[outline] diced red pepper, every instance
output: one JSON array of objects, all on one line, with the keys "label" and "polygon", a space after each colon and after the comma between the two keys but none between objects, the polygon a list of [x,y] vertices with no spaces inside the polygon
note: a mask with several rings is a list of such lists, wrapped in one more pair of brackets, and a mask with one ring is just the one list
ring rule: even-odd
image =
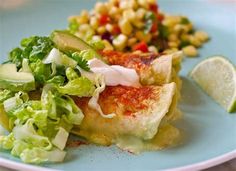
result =
[{"label": "diced red pepper", "polygon": [[150,10],[155,13],[158,13],[158,5],[156,4],[150,4],[149,7]]},{"label": "diced red pepper", "polygon": [[110,21],[110,17],[108,15],[104,14],[102,15],[101,16],[99,20],[99,24],[101,25],[105,25]]},{"label": "diced red pepper", "polygon": [[160,14],[159,13],[157,17],[158,21],[162,22],[160,21],[163,21],[164,17],[164,15]]},{"label": "diced red pepper", "polygon": [[153,22],[151,29],[151,31],[152,33],[157,31],[158,27],[156,20],[155,22]]},{"label": "diced red pepper", "polygon": [[117,35],[121,33],[121,31],[118,25],[114,24],[116,25],[113,25],[113,27],[112,34],[113,34]]},{"label": "diced red pepper", "polygon": [[143,42],[138,43],[132,47],[134,48],[133,49],[134,51],[139,50],[143,52],[148,52],[148,47],[146,42],[142,41]]}]

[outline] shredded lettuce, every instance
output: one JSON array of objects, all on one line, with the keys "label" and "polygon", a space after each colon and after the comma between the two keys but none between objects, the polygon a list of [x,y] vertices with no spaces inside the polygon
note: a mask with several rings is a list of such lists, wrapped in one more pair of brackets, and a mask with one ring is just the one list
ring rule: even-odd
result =
[{"label": "shredded lettuce", "polygon": [[31,72],[34,76],[37,83],[42,84],[49,80],[55,72],[53,73],[51,66],[52,65],[43,64],[42,61],[49,53],[53,48],[55,46],[49,37],[31,36],[33,37],[26,38],[21,41],[21,47],[18,47],[12,50],[9,54],[9,62],[17,64],[16,65],[18,70],[26,72]]},{"label": "shredded lettuce", "polygon": [[80,125],[84,117],[84,116],[81,110],[69,96],[65,96],[64,94],[63,98],[56,98],[56,102],[57,106],[60,110],[60,112],[64,112],[62,113],[67,114],[65,119],[70,123],[76,125]]},{"label": "shredded lettuce", "polygon": [[78,74],[76,73],[74,69],[70,68],[67,68],[66,71],[66,76],[69,81],[71,81],[75,79],[79,78]]},{"label": "shredded lettuce", "polygon": [[67,78],[69,81],[66,85],[58,87],[58,91],[63,94],[71,95],[75,95],[81,97],[88,97],[92,96],[95,90],[95,87],[93,83],[87,78],[82,76],[80,78],[78,75],[72,68],[68,68],[66,71],[66,74]]},{"label": "shredded lettuce", "polygon": [[77,64],[77,62],[71,58],[69,57],[65,54],[61,53],[58,49],[54,48],[53,48],[48,55],[49,56],[47,56],[43,59],[43,63],[46,64],[55,63],[57,65],[63,65],[67,67],[71,67],[74,68]]},{"label": "shredded lettuce", "polygon": [[23,58],[22,63],[22,70],[20,71],[24,72],[28,72],[31,73],[32,72],[30,67],[29,66],[29,60],[25,58]]},{"label": "shredded lettuce", "polygon": [[10,150],[13,156],[20,157],[22,161],[29,163],[56,162],[63,161],[66,153],[64,150],[70,132],[74,125],[80,125],[84,117],[83,113],[70,96],[88,97],[92,97],[89,102],[89,106],[98,111],[104,118],[111,118],[116,115],[112,113],[107,115],[103,113],[101,108],[98,103],[99,94],[105,89],[104,77],[95,73],[90,72],[90,68],[87,61],[97,56],[95,50],[100,50],[104,48],[102,41],[91,41],[90,44],[95,49],[84,50],[80,52],[65,52],[59,51],[49,37],[34,36],[21,40],[21,46],[12,50],[9,55],[9,63],[13,63],[17,72],[28,72],[33,74],[36,83],[34,91],[22,92],[20,91],[0,90],[0,104],[6,113],[8,125],[12,132],[8,135],[0,136],[0,148]]},{"label": "shredded lettuce", "polygon": [[60,127],[55,137],[52,141],[53,144],[61,150],[63,150],[65,148],[66,144],[69,134],[64,128]]},{"label": "shredded lettuce", "polygon": [[11,91],[6,89],[2,90],[0,92],[0,104],[4,102],[6,100],[13,96],[15,94]]},{"label": "shredded lettuce", "polygon": [[52,119],[56,119],[57,117],[56,103],[54,97],[53,93],[52,92],[53,87],[50,85],[46,85],[43,90],[42,92],[41,99],[42,108],[43,110],[47,110],[48,114],[48,117]]},{"label": "shredded lettuce", "polygon": [[40,148],[35,147],[31,149],[28,148],[23,151],[20,155],[21,160],[27,163],[31,163],[38,164],[44,162],[62,162],[64,160],[66,153],[65,151],[60,150],[56,148],[50,151],[47,151]]},{"label": "shredded lettuce", "polygon": [[95,79],[96,90],[95,90],[93,95],[91,99],[89,101],[88,106],[97,111],[102,117],[107,118],[112,118],[116,116],[116,114],[114,113],[108,114],[104,114],[99,104],[98,103],[99,95],[105,88],[105,79],[103,75],[99,74],[95,74],[95,78],[94,81]]},{"label": "shredded lettuce", "polygon": [[46,83],[45,82],[49,79],[50,79],[52,71],[51,70],[51,65],[49,64],[45,64],[42,62],[43,61],[39,59],[35,61],[34,62],[29,64],[33,74],[36,81],[37,82],[40,84]]},{"label": "shredded lettuce", "polygon": [[12,131],[9,135],[0,137],[0,148],[8,150],[11,150],[11,154],[15,156],[20,157],[22,161],[29,163],[54,162],[59,162],[63,160],[65,156],[66,152],[62,150],[64,150],[69,134],[74,125],[80,125],[84,117],[82,112],[70,97],[66,95],[60,94],[55,86],[53,84],[44,86],[41,96],[41,99],[37,100],[30,100],[27,94],[23,92],[16,93],[15,96],[5,100],[3,103],[10,101],[14,101],[13,105],[8,105],[4,106],[9,119],[14,126]]},{"label": "shredded lettuce", "polygon": [[65,81],[65,78],[63,76],[59,75],[58,75],[56,76],[55,76],[52,78],[46,81],[48,82],[45,83],[58,85],[63,85]]},{"label": "shredded lettuce", "polygon": [[16,140],[15,139],[14,144],[12,147],[11,154],[14,156],[20,156],[21,153],[26,149],[30,148],[32,145],[29,145],[31,144],[24,142],[26,141],[20,140]]},{"label": "shredded lettuce", "polygon": [[34,119],[30,118],[32,119],[28,119],[26,123],[22,125],[19,125],[15,126],[12,132],[13,133],[16,140],[23,140],[28,143],[33,145],[35,147],[39,147],[46,150],[50,150],[52,148],[52,144],[49,139],[48,137],[42,136],[37,133],[34,127]]},{"label": "shredded lettuce", "polygon": [[5,100],[3,103],[5,111],[8,112],[13,109],[19,105],[23,104],[23,103],[29,99],[28,94],[23,92],[19,92],[15,94],[15,96]]},{"label": "shredded lettuce", "polygon": [[8,150],[13,148],[15,139],[13,133],[11,133],[7,136],[0,136],[0,148]]},{"label": "shredded lettuce", "polygon": [[81,97],[91,97],[94,92],[95,88],[93,84],[88,78],[84,77],[80,77],[78,78],[70,81],[64,86],[60,86],[58,89],[59,92],[63,94],[74,95]]},{"label": "shredded lettuce", "polygon": [[22,55],[30,60],[30,62],[37,61],[35,60],[41,59],[41,60],[50,52],[53,47],[53,43],[49,37],[31,36],[33,37],[26,38],[21,41],[21,45],[23,48],[24,49]]}]

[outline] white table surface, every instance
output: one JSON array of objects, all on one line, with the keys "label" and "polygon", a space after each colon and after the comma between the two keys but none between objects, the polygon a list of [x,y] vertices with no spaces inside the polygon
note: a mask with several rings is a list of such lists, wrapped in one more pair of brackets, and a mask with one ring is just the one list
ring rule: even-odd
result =
[{"label": "white table surface", "polygon": [[[236,171],[236,159],[234,159],[232,160],[227,162],[211,168],[204,170],[205,171]],[[13,171],[13,170],[5,168],[6,167],[1,167],[0,165],[0,171]]]}]

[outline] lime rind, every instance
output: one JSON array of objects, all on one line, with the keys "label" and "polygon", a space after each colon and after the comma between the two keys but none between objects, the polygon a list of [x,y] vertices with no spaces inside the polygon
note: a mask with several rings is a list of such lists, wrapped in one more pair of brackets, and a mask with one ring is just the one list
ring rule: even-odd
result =
[{"label": "lime rind", "polygon": [[[229,112],[233,112],[236,108],[236,70],[234,66],[229,60],[222,56],[216,55],[218,56],[213,56],[204,60],[197,64],[189,74],[193,79],[194,81],[198,83],[201,88],[210,96],[214,99]],[[220,72],[222,72],[227,75],[228,74],[233,77],[227,78],[229,79],[224,83],[228,85],[221,86],[224,88],[228,86],[229,84],[232,91],[232,95],[228,93],[228,96],[226,97],[219,96],[219,94],[214,93],[218,91],[215,91],[220,89],[217,86],[215,90],[212,88],[216,86],[225,81],[226,80],[215,80],[212,78],[216,78],[217,73],[217,71],[219,75],[223,73]],[[207,73],[210,72],[208,68],[213,68],[214,73]],[[222,90],[226,92],[228,90],[226,89],[221,89]],[[219,69],[218,71],[216,68],[218,64]],[[226,82],[229,80],[230,80],[230,82]],[[214,86],[213,85],[212,83],[215,83]],[[219,65],[220,63],[221,65],[220,67]],[[202,71],[206,71],[205,73]],[[214,64],[215,66],[211,65]],[[212,76],[214,77],[209,77]]]}]

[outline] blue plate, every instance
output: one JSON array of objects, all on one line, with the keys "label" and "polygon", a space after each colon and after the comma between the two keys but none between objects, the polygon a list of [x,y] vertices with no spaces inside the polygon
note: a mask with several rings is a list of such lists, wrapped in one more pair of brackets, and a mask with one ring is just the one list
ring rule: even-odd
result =
[{"label": "blue plate", "polygon": [[[192,80],[187,77],[188,72],[192,69],[195,64],[207,57],[215,54],[226,56],[236,65],[236,5],[235,1],[228,1],[190,0],[160,0],[159,3],[162,10],[174,14],[179,14],[188,16],[198,29],[202,29],[209,33],[211,40],[200,49],[200,56],[197,58],[184,60],[183,67],[181,74],[183,80],[182,97],[180,107],[184,113],[184,117],[178,124],[185,134],[185,142],[180,146],[167,150],[143,153],[139,155],[133,155],[113,147],[98,147],[91,145],[85,145],[78,148],[72,148],[68,149],[68,154],[64,163],[43,165],[46,167],[55,169],[72,171],[73,170],[162,170],[166,169],[185,170],[194,170],[206,168],[230,159],[236,157],[236,115],[227,113],[201,90]],[[0,6],[0,55],[2,60],[7,58],[7,52],[18,45],[20,40],[25,37],[33,35],[48,35],[53,29],[63,29],[67,27],[67,17],[74,14],[78,14],[82,9],[91,9],[96,1],[68,0],[2,0]],[[0,164],[13,168],[28,170],[40,170],[39,168],[26,165],[22,165],[18,159],[13,157],[8,152],[0,151]],[[12,1],[15,1],[15,5],[13,5]]]}]

